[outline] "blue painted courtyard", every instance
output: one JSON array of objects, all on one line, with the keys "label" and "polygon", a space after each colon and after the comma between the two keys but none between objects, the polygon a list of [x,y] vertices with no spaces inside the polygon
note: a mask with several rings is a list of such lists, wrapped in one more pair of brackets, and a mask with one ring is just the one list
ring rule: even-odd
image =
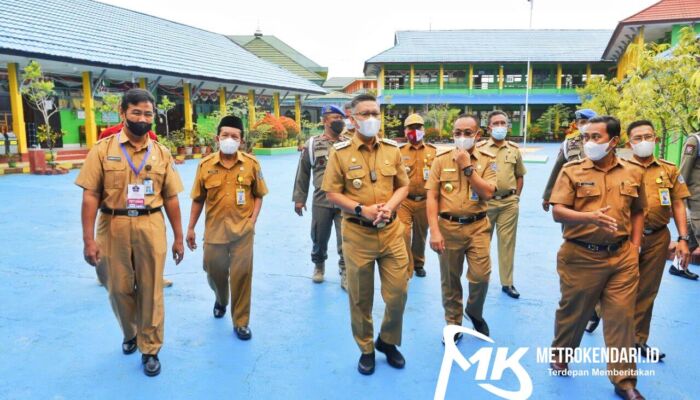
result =
[{"label": "blue painted courtyard", "polygon": [[[347,294],[341,290],[336,272],[337,255],[331,251],[326,283],[312,284],[309,235],[310,213],[301,218],[293,213],[291,194],[297,155],[259,158],[271,192],[265,199],[256,234],[251,325],[253,340],[240,342],[233,333],[230,318],[214,319],[211,311],[214,299],[202,268],[202,246],[186,255],[180,267],[169,260],[165,272],[175,285],[165,290],[166,329],[164,346],[160,354],[163,370],[156,379],[143,376],[139,355],[124,356],[121,351],[121,333],[108,302],[105,289],[97,285],[94,269],[83,262],[80,217],[81,190],[73,184],[77,171],[61,176],[16,175],[0,177],[0,231],[2,235],[0,274],[0,399],[184,399],[207,398],[258,399],[432,399],[444,351],[440,340],[444,324],[437,256],[428,249],[426,279],[414,278],[410,283],[401,350],[408,361],[404,371],[390,368],[382,355],[378,353],[376,374],[368,377],[357,374],[356,365],[359,353],[351,334]],[[605,376],[566,378],[549,376],[548,365],[537,361],[537,348],[551,345],[554,315],[559,297],[558,278],[555,271],[555,255],[561,242],[560,228],[540,206],[540,196],[557,150],[556,145],[535,145],[551,160],[546,164],[529,164],[522,201],[516,256],[515,285],[523,296],[515,301],[501,292],[495,261],[485,312],[496,347],[529,348],[521,361],[534,384],[532,399],[614,399],[612,386]],[[650,342],[667,354],[665,363],[638,365],[655,376],[639,377],[638,389],[649,399],[695,399],[700,391],[700,381],[695,378],[700,352],[700,284],[665,274],[654,310]],[[447,391],[447,399],[496,399],[477,384],[475,367],[463,372],[454,364]],[[177,167],[187,190],[180,197],[184,225],[189,217],[189,192],[196,168],[196,160]],[[466,337],[458,346],[467,358],[486,343]],[[583,346],[603,346],[602,328],[584,336]],[[376,332],[384,311],[377,280],[374,314]],[[517,391],[519,382],[509,370],[498,386]],[[603,369],[604,365],[576,364],[571,368],[582,370]],[[201,239],[204,223],[201,217],[196,236]]]}]

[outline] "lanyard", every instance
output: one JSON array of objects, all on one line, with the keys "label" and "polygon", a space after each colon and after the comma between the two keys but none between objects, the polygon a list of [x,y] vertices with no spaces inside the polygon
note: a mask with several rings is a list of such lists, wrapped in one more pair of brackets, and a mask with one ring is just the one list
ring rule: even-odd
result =
[{"label": "lanyard", "polygon": [[[130,167],[134,173],[137,178],[144,167],[147,160],[150,154],[151,148],[151,144],[149,143],[146,153],[140,164],[138,168],[135,167],[132,160],[127,151],[124,144],[121,142],[120,146],[123,153]],[[119,136],[118,138],[117,140],[119,140]]]}]

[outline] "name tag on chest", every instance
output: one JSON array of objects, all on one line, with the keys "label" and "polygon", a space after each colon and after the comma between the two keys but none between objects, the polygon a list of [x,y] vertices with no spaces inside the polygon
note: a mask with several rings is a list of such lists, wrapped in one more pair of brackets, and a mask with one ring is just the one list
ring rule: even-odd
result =
[{"label": "name tag on chest", "polygon": [[129,209],[141,209],[145,208],[145,199],[146,189],[145,185],[141,184],[129,184],[127,187],[127,203],[126,207]]}]

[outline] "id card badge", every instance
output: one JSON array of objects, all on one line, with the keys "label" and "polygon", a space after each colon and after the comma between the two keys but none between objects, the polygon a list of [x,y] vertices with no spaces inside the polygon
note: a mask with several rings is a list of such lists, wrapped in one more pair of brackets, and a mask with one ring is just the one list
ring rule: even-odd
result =
[{"label": "id card badge", "polygon": [[150,178],[146,178],[143,182],[145,189],[145,195],[154,195],[154,189],[153,180]]},{"label": "id card badge", "polygon": [[470,189],[470,200],[473,201],[479,201],[479,197],[477,193],[472,189]]},{"label": "id card badge", "polygon": [[424,167],[423,170],[423,177],[424,181],[428,181],[429,177],[430,169],[429,167]]},{"label": "id card badge", "polygon": [[145,208],[145,185],[141,184],[129,184],[127,187],[127,209],[141,209]]},{"label": "id card badge", "polygon": [[245,189],[241,188],[238,188],[236,191],[236,204],[240,206],[244,205],[246,204],[245,199]]},{"label": "id card badge", "polygon": [[663,206],[670,206],[671,204],[670,192],[668,188],[660,188],[662,189],[658,189],[659,193],[660,203]]}]

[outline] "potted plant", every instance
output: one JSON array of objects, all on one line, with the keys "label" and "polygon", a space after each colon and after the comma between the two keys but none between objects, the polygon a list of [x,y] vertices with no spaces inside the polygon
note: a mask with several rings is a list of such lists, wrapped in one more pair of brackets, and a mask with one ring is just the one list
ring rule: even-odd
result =
[{"label": "potted plant", "polygon": [[17,162],[18,156],[14,154],[10,154],[7,159],[8,167],[11,168],[16,168],[17,166]]},{"label": "potted plant", "polygon": [[177,155],[186,155],[185,138],[183,130],[177,130],[172,132],[171,133],[171,140],[176,150]]},{"label": "potted plant", "polygon": [[211,131],[204,130],[197,132],[197,139],[201,148],[201,154],[207,155],[211,153],[215,143],[215,134]]}]

